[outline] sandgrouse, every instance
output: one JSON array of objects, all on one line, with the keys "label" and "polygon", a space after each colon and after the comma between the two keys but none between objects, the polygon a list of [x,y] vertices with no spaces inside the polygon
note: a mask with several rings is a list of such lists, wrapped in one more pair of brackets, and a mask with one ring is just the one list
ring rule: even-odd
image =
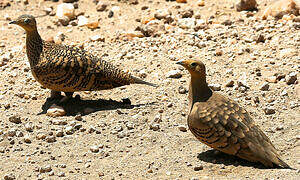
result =
[{"label": "sandgrouse", "polygon": [[184,60],[176,62],[187,69],[191,75],[191,79],[189,89],[189,113],[187,121],[189,129],[195,137],[203,143],[213,148],[228,154],[237,156],[252,162],[260,162],[268,167],[273,167],[274,164],[281,166],[285,168],[290,168],[288,164],[281,160],[274,146],[266,135],[262,132],[249,115],[246,110],[241,107],[234,101],[215,92],[210,89],[206,81],[206,73],[205,66],[202,62],[193,60]]},{"label": "sandgrouse", "polygon": [[61,45],[42,40],[37,30],[36,21],[34,17],[30,15],[22,15],[15,21],[10,22],[10,24],[15,24],[21,26],[26,32],[26,48],[27,56],[29,60],[32,73],[34,77],[42,86],[51,90],[51,97],[55,98],[61,95],[61,91],[66,94],[65,100],[70,99],[75,91],[90,91],[110,89],[121,86],[132,84],[144,84],[152,86],[156,86],[156,85],[142,80],[138,78],[134,77],[112,65],[112,64],[97,57],[84,50],[74,47],[65,45]]}]

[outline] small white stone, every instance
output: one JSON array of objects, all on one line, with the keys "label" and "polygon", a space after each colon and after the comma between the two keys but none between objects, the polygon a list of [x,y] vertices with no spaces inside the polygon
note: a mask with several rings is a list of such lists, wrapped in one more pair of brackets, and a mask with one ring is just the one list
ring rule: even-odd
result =
[{"label": "small white stone", "polygon": [[183,29],[190,29],[194,28],[196,23],[195,18],[185,18],[181,19],[178,19],[178,26]]},{"label": "small white stone", "polygon": [[33,131],[34,127],[32,122],[29,122],[24,125],[25,126],[25,130],[27,131],[31,131],[29,132]]},{"label": "small white stone", "polygon": [[65,129],[66,134],[69,135],[73,134],[74,133],[74,129],[73,126],[67,126]]},{"label": "small white stone", "polygon": [[46,115],[51,117],[55,117],[64,116],[66,114],[65,110],[61,107],[54,104],[47,110],[47,111]]},{"label": "small white stone", "polygon": [[104,42],[105,40],[105,38],[103,36],[99,35],[93,35],[95,36],[91,36],[90,39],[92,41],[100,41]]},{"label": "small white stone", "polygon": [[80,15],[82,16],[78,16],[77,20],[78,18],[78,26],[84,26],[88,24],[88,19],[84,16]]},{"label": "small white stone", "polygon": [[91,152],[96,153],[100,152],[99,151],[99,147],[95,145],[90,147]]},{"label": "small white stone", "polygon": [[65,16],[69,18],[69,19],[73,19],[75,16],[75,9],[72,3],[61,3],[63,4],[59,4],[57,7],[56,16],[59,18],[61,18]]},{"label": "small white stone", "polygon": [[221,89],[221,85],[219,84],[209,84],[209,86],[212,90],[216,91],[220,91]]},{"label": "small white stone", "polygon": [[178,78],[182,77],[181,71],[177,70],[172,70],[168,72],[167,72],[166,76],[168,77],[166,78]]}]

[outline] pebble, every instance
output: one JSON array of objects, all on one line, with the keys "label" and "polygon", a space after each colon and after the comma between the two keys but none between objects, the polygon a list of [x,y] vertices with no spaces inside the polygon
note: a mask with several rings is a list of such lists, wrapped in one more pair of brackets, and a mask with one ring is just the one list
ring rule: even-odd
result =
[{"label": "pebble", "polygon": [[52,124],[55,125],[66,125],[67,123],[67,121],[65,120],[57,119],[59,120],[56,119],[54,120],[52,120]]},{"label": "pebble", "polygon": [[277,83],[277,80],[276,76],[271,76],[267,78],[266,81],[272,83]]},{"label": "pebble", "polygon": [[78,21],[78,26],[84,26],[88,24],[88,19],[84,16],[79,16],[77,17]]},{"label": "pebble", "polygon": [[9,174],[4,175],[3,179],[6,180],[15,180],[16,178],[14,174],[11,173]]},{"label": "pebble", "polygon": [[55,136],[49,136],[45,138],[46,142],[51,143],[55,142],[56,140]]},{"label": "pebble", "polygon": [[75,131],[74,127],[72,126],[67,126],[65,129],[66,134],[69,135],[73,134]]},{"label": "pebble", "polygon": [[291,74],[290,72],[286,78],[286,83],[289,85],[294,84],[296,82],[297,78],[297,73],[296,72],[292,72]]},{"label": "pebble", "polygon": [[277,131],[285,129],[284,128],[284,126],[282,125],[278,125],[280,126],[277,126],[275,130]]},{"label": "pebble", "polygon": [[114,12],[110,10],[108,14],[108,18],[112,18],[114,16]]},{"label": "pebble", "polygon": [[179,12],[179,13],[182,17],[183,18],[191,18],[192,17],[194,13],[192,9],[186,9]]},{"label": "pebble", "polygon": [[19,115],[15,114],[13,116],[12,114],[9,118],[9,121],[13,123],[20,124],[21,122],[21,117]]},{"label": "pebble", "polygon": [[65,3],[74,3],[75,2],[79,0],[61,0]]},{"label": "pebble", "polygon": [[98,41],[105,42],[105,37],[101,35],[93,35],[95,36],[91,36],[90,39],[92,42]]},{"label": "pebble", "polygon": [[193,29],[195,27],[196,23],[195,18],[185,18],[181,19],[178,19],[178,26],[183,29]]},{"label": "pebble", "polygon": [[64,132],[61,128],[60,130],[56,131],[56,137],[63,137],[64,136]]},{"label": "pebble", "polygon": [[55,117],[64,116],[66,114],[65,110],[61,107],[54,104],[52,105],[51,105],[49,109],[47,111],[46,115],[51,117]]},{"label": "pebble", "polygon": [[23,140],[24,138],[24,142],[27,143],[31,143],[31,138],[29,134],[25,134]]},{"label": "pebble", "polygon": [[62,25],[65,26],[69,25],[70,20],[67,16],[63,16],[63,17],[58,18],[58,22]]},{"label": "pebble", "polygon": [[179,70],[172,70],[168,72],[167,72],[166,76],[168,77],[166,78],[181,78],[182,76],[181,71]]},{"label": "pebble", "polygon": [[75,117],[75,120],[80,121],[84,120],[83,119],[81,114],[77,114]]},{"label": "pebble", "polygon": [[186,94],[188,92],[186,88],[180,85],[178,88],[179,95],[180,94]]},{"label": "pebble", "polygon": [[34,128],[33,123],[31,122],[29,122],[24,125],[26,131],[32,132]]},{"label": "pebble", "polygon": [[209,87],[214,91],[220,91],[221,89],[221,85],[219,84],[209,84]]},{"label": "pebble", "polygon": [[268,91],[270,86],[269,87],[269,83],[266,82],[262,84],[259,89],[263,91]]},{"label": "pebble", "polygon": [[203,0],[198,0],[197,3],[198,6],[205,6],[205,1]]},{"label": "pebble", "polygon": [[187,3],[187,0],[176,0],[177,3]]},{"label": "pebble", "polygon": [[155,18],[159,20],[164,19],[166,19],[167,16],[171,14],[167,9],[161,9],[163,10],[160,9],[156,11],[154,15]]},{"label": "pebble", "polygon": [[260,34],[259,35],[254,37],[254,41],[255,39],[256,43],[263,42],[264,43],[265,42],[265,38],[264,35]]},{"label": "pebble", "polygon": [[17,137],[23,137],[24,136],[23,132],[19,131],[17,131],[16,134]]},{"label": "pebble", "polygon": [[225,85],[227,87],[233,87],[234,85],[234,81],[232,80],[228,80]]},{"label": "pebble", "polygon": [[256,0],[238,0],[236,4],[236,10],[239,11],[248,11],[255,10],[257,8],[257,4]]},{"label": "pebble", "polygon": [[64,172],[60,172],[56,174],[58,175],[56,176],[61,177],[65,177],[65,173]]},{"label": "pebble", "polygon": [[196,166],[194,167],[194,171],[198,171],[203,170],[203,166],[201,164],[200,166]]},{"label": "pebble", "polygon": [[182,125],[180,125],[179,124],[178,129],[183,132],[187,132],[187,130],[186,126]]},{"label": "pebble", "polygon": [[218,56],[222,56],[223,55],[223,51],[222,50],[218,48],[219,49],[216,49],[215,55]]},{"label": "pebble", "polygon": [[299,9],[297,9],[297,0],[296,2],[293,0],[279,0],[275,1],[271,2],[273,3],[268,4],[266,9],[264,11],[262,17],[264,20],[268,18],[268,16],[272,16],[277,18],[278,19],[282,18],[283,16],[288,14],[292,14],[295,12],[299,11]]},{"label": "pebble", "polygon": [[129,122],[125,124],[127,125],[126,126],[128,130],[134,129],[134,124],[130,122]]},{"label": "pebble", "polygon": [[40,132],[36,135],[36,139],[39,140],[45,139],[47,137],[46,133],[42,132]]},{"label": "pebble", "polygon": [[268,107],[264,108],[264,111],[266,115],[276,114],[275,113],[275,109],[272,107]]},{"label": "pebble", "polygon": [[42,173],[50,172],[52,169],[51,165],[48,165],[40,167],[39,172]]},{"label": "pebble", "polygon": [[154,131],[158,131],[160,129],[160,125],[157,123],[152,123],[154,124],[150,124],[150,129],[152,129]]},{"label": "pebble", "polygon": [[61,18],[65,16],[69,18],[69,19],[73,19],[75,16],[75,9],[73,4],[69,3],[64,3],[57,5],[57,7],[56,16],[59,18]]},{"label": "pebble", "polygon": [[99,28],[99,22],[97,21],[93,21],[95,22],[86,23],[88,24],[84,25],[90,29],[95,29]]},{"label": "pebble", "polygon": [[105,11],[108,5],[108,4],[102,1],[99,1],[96,6],[96,10],[99,11]]},{"label": "pebble", "polygon": [[12,128],[13,129],[9,129],[7,133],[8,136],[13,137],[16,135],[16,129]]},{"label": "pebble", "polygon": [[90,147],[91,152],[96,153],[100,152],[99,151],[99,146],[94,145]]}]

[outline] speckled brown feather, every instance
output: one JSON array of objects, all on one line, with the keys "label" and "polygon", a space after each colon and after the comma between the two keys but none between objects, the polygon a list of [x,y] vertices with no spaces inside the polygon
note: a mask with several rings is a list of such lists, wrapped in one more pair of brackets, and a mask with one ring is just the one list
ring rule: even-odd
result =
[{"label": "speckled brown feather", "polygon": [[[177,64],[181,64],[189,70],[191,74],[191,80],[189,92],[190,104],[190,112],[187,119],[189,128],[195,137],[203,143],[213,148],[228,154],[234,155],[252,162],[260,162],[269,167],[273,167],[273,164],[279,165],[286,168],[291,168],[286,163],[281,160],[275,148],[267,136],[255,124],[253,120],[249,115],[246,110],[239,106],[236,102],[213,91],[207,85],[205,76],[205,68],[204,64],[198,61],[188,60],[186,61],[181,61]],[[195,67],[190,66],[192,63],[196,64]]]},{"label": "speckled brown feather", "polygon": [[[110,63],[95,56],[86,51],[73,46],[61,45],[49,42],[46,42],[42,40],[36,28],[36,23],[34,17],[29,15],[21,15],[16,22],[11,23],[22,26],[26,31],[26,49],[32,72],[32,73],[36,80],[46,88],[56,91],[70,92],[81,91],[89,91],[109,89],[125,85],[134,84],[134,83],[155,86],[154,84],[146,82],[127,73],[119,69]],[[27,24],[23,21],[27,19],[31,20],[32,24]]]}]

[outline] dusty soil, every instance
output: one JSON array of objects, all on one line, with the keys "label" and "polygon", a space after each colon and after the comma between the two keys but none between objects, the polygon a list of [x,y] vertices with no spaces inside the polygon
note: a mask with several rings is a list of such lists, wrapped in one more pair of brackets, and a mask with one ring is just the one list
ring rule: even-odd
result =
[{"label": "dusty soil", "polygon": [[[93,1],[79,1],[77,12],[84,12],[90,21],[100,20],[100,28],[93,30],[84,27],[55,25],[57,21],[55,16],[46,15],[37,19],[39,32],[45,40],[61,32],[66,36],[64,44],[84,44],[84,48],[130,72],[134,75],[142,77],[147,81],[159,84],[157,88],[140,85],[133,85],[100,92],[78,92],[82,100],[73,100],[63,105],[68,115],[61,117],[50,117],[45,114],[48,108],[54,103],[47,99],[50,95],[49,90],[42,88],[32,77],[25,51],[25,33],[20,27],[9,25],[9,19],[14,19],[23,14],[44,15],[43,9],[53,6],[54,10],[61,2],[41,1],[31,0],[27,6],[21,1],[14,0],[9,7],[1,10],[0,75],[0,178],[33,179],[99,179],[240,179],[300,179],[299,170],[281,169],[277,168],[269,169],[258,163],[250,163],[235,157],[216,152],[195,139],[189,131],[184,132],[188,110],[187,93],[181,89],[188,88],[189,75],[186,71],[174,63],[178,60],[187,58],[200,59],[206,64],[209,83],[216,87],[221,86],[220,93],[229,96],[246,108],[256,122],[276,146],[283,160],[296,169],[300,168],[300,143],[299,70],[300,65],[299,48],[300,40],[299,23],[292,21],[260,20],[261,10],[270,2],[266,0],[258,1],[258,13],[235,12],[232,1],[220,1],[206,0],[204,8],[197,6],[197,1],[190,0],[185,4],[175,2],[154,0],[150,1],[139,0],[137,5],[130,1],[108,1],[107,11],[97,12]],[[129,39],[120,38],[120,34],[133,31],[142,24],[142,20],[153,16],[158,9],[171,11],[174,22],[168,24],[162,20],[157,20],[168,29],[153,36]],[[193,16],[205,20],[205,27],[195,28],[180,28],[177,22],[182,18],[179,14],[187,9],[193,9]],[[105,38],[105,42],[100,41],[92,42],[88,38],[98,34]],[[168,72],[176,69],[179,78],[168,78]],[[225,87],[229,80],[235,81],[233,87]],[[265,38],[264,42],[256,42],[259,34]],[[113,17],[107,17],[111,10],[115,11]],[[198,33],[199,38],[185,33]],[[270,88],[260,88],[266,82]],[[298,80],[290,80],[295,73]],[[119,6],[119,10],[112,7]]]}]

